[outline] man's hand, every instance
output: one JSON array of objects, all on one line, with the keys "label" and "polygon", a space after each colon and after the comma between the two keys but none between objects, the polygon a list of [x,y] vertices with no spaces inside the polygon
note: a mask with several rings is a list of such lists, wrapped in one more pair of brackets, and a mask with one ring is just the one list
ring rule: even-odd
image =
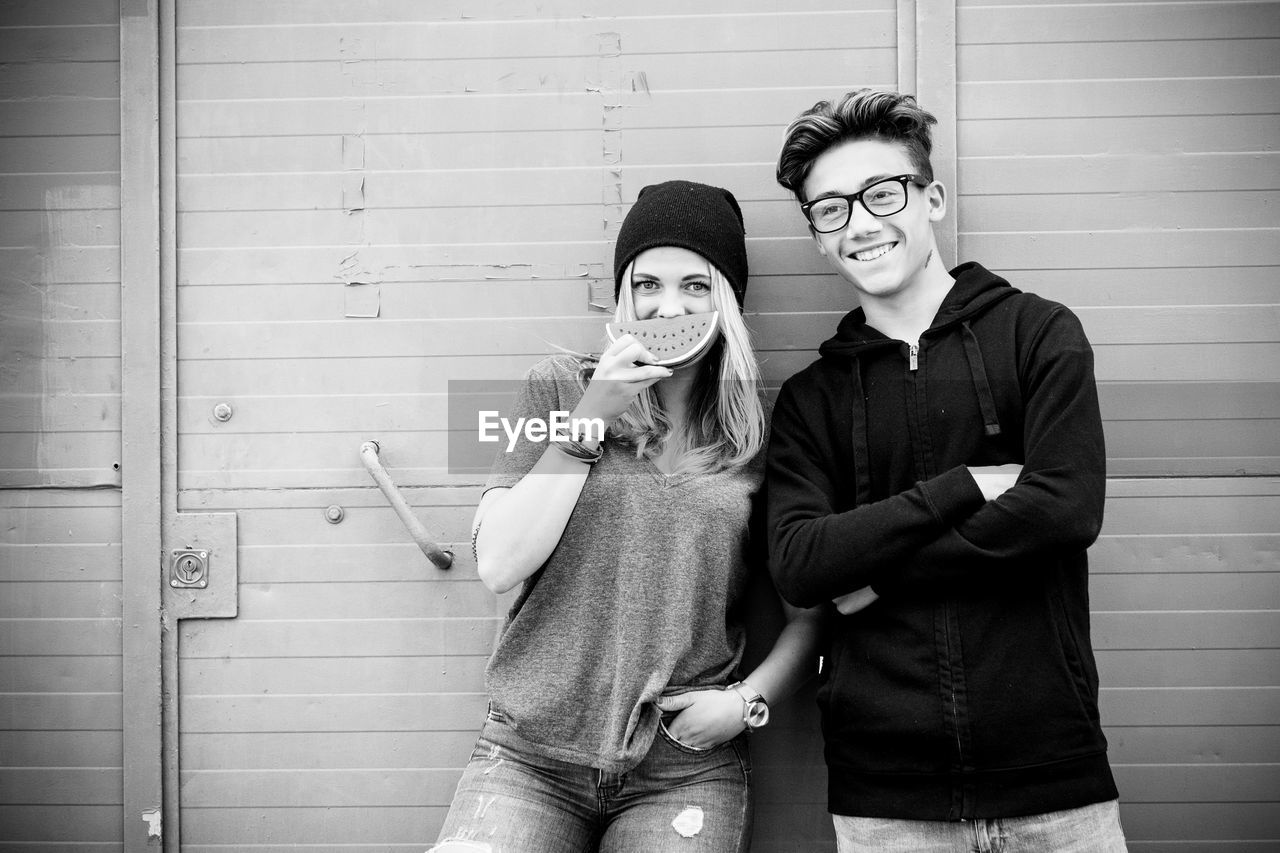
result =
[{"label": "man's hand", "polygon": [[1023,468],[1022,464],[1011,463],[997,466],[967,466],[969,471],[987,501],[994,500],[1013,487]]},{"label": "man's hand", "polygon": [[876,601],[880,597],[868,586],[834,599],[838,611],[844,615],[851,615],[864,609]]}]

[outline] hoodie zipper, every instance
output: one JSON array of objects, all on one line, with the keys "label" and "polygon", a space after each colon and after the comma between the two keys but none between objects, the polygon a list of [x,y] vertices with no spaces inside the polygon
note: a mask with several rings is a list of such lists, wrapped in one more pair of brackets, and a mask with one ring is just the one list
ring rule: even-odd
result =
[{"label": "hoodie zipper", "polygon": [[[951,631],[952,608],[950,602],[943,602],[943,620],[945,648],[948,663],[949,677],[950,708],[957,752],[956,753],[958,765],[963,769],[966,759],[960,728],[959,709],[959,701],[955,685],[957,662],[953,658]],[[954,803],[954,788],[951,818],[965,819],[965,806],[963,793],[961,793],[959,807]]]},{"label": "hoodie zipper", "polygon": [[918,369],[918,358],[919,348],[917,344],[909,344],[909,370],[913,372]]}]

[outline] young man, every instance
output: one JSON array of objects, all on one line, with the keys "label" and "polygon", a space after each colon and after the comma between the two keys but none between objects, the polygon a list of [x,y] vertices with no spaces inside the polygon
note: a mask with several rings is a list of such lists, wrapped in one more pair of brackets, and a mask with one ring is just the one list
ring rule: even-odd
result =
[{"label": "young man", "polygon": [[1105,459],[1091,348],[1076,317],[1064,306],[1027,294],[973,262],[947,272],[938,252],[932,225],[946,215],[946,191],[932,176],[930,126],[936,120],[907,95],[861,89],[805,111],[788,130],[777,168],[778,181],[797,196],[819,252],[854,291],[860,306],[845,316],[815,362],[785,382],[774,409],[768,471],[771,564],[782,596],[802,608],[834,600],[837,607],[820,695],[830,799],[840,851],[968,851],[1123,851],[1125,847],[1097,704],[1098,679],[1090,642],[1086,548],[1095,540],[1102,521]]}]

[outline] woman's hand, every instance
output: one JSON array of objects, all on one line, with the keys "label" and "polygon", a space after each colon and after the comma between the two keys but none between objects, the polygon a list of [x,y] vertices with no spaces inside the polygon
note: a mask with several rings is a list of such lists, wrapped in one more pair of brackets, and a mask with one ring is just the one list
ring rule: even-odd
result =
[{"label": "woman's hand", "polygon": [[677,695],[660,697],[656,704],[663,713],[678,711],[678,715],[666,726],[671,736],[683,744],[700,749],[710,749],[732,739],[746,727],[743,719],[744,701],[741,695],[734,690],[709,689],[693,691]]},{"label": "woman's hand", "polygon": [[1023,468],[1022,464],[1011,463],[997,466],[969,466],[968,469],[983,494],[984,498],[989,501],[994,500],[1014,486]]},{"label": "woman's hand", "polygon": [[837,610],[844,615],[849,615],[859,612],[874,603],[880,597],[868,586],[834,599]]},{"label": "woman's hand", "polygon": [[573,413],[575,418],[599,418],[607,424],[613,422],[626,410],[641,391],[660,380],[672,376],[672,370],[651,364],[657,360],[631,335],[623,335],[610,345],[601,356],[590,381]]}]

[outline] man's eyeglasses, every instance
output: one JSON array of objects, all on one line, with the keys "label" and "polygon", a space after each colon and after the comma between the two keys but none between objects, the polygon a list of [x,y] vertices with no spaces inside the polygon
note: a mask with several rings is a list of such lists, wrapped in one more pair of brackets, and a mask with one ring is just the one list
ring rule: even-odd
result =
[{"label": "man's eyeglasses", "polygon": [[850,218],[853,204],[858,201],[872,216],[885,217],[902,211],[909,202],[905,184],[912,183],[922,187],[928,186],[929,182],[916,174],[903,174],[880,181],[855,194],[828,196],[801,205],[801,209],[815,231],[823,234],[844,229]]}]

